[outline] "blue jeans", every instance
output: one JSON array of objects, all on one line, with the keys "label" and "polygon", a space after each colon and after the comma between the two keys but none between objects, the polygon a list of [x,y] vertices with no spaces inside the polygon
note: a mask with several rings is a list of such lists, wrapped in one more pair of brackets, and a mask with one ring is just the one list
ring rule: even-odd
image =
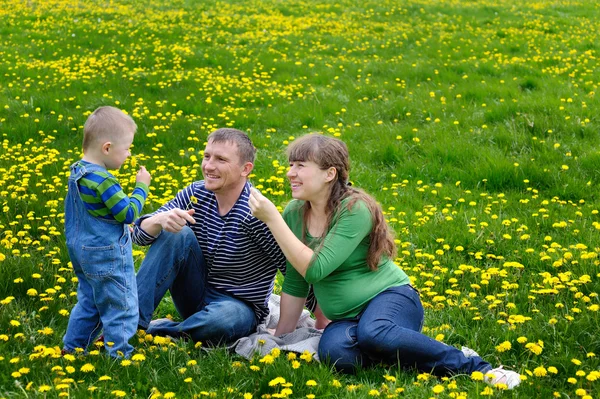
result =
[{"label": "blue jeans", "polygon": [[97,218],[88,213],[80,197],[77,181],[89,172],[106,170],[96,165],[89,165],[78,168],[72,168],[69,180],[69,190],[65,199],[65,232],[68,251],[74,271],[78,279],[77,297],[78,301],[71,312],[67,329],[63,339],[65,351],[72,352],[77,348],[88,349],[102,330],[104,334],[105,346],[109,354],[114,357],[123,356],[127,357],[133,352],[133,346],[128,342],[136,333],[138,322],[137,288],[132,253],[132,244],[128,226],[116,221]]},{"label": "blue jeans", "polygon": [[[214,288],[206,282],[206,264],[196,237],[188,226],[178,233],[163,231],[150,248],[137,275],[139,307],[139,325],[152,335],[166,335],[174,337],[189,337],[195,341],[212,344],[230,342],[254,332],[257,325],[256,316],[251,306],[244,302]],[[164,296],[169,289],[175,306],[184,321],[178,322],[163,319],[151,322],[152,314]]]},{"label": "blue jeans", "polygon": [[480,357],[467,357],[458,349],[435,340],[421,333],[424,313],[418,292],[408,284],[387,289],[371,300],[361,314],[355,318],[338,320],[331,323],[326,327],[319,344],[319,357],[332,363],[339,371],[353,373],[357,367],[365,367],[375,363],[398,364],[403,367],[413,367],[421,371],[439,375],[444,375],[477,371],[487,372],[492,367]]}]

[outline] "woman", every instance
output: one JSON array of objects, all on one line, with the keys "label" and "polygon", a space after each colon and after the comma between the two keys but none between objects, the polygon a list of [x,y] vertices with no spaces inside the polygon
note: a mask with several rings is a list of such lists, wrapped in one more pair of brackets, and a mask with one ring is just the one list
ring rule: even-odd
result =
[{"label": "woman", "polygon": [[332,321],[325,329],[319,345],[319,357],[334,363],[337,370],[352,373],[357,366],[364,367],[374,362],[394,363],[441,375],[479,371],[487,375],[485,380],[492,384],[502,383],[513,389],[521,380],[516,372],[493,368],[477,355],[468,357],[459,350],[421,334],[424,313],[418,292],[411,285],[408,277],[394,262],[396,247],[380,207],[372,197],[348,185],[349,159],[346,145],[340,140],[317,134],[311,134],[302,137],[290,144],[288,151],[290,166],[288,175],[294,200],[287,206],[282,216],[273,204],[256,189],[252,190],[249,202],[253,214],[266,223],[288,260],[288,270],[282,289],[281,316],[275,335],[293,332],[301,312],[311,283],[314,287],[315,295],[324,315]]}]

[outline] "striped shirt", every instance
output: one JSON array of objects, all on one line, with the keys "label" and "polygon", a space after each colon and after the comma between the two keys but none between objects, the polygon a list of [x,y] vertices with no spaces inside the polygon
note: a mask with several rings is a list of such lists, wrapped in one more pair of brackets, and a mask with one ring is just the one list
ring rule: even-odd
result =
[{"label": "striped shirt", "polygon": [[[82,177],[78,182],[80,196],[87,210],[92,216],[105,219],[112,219],[125,224],[133,223],[140,215],[144,204],[148,195],[148,186],[142,182],[137,182],[131,197],[128,197],[115,177],[107,171],[100,172],[91,172]],[[75,166],[75,168],[92,164],[89,162],[81,160]]]},{"label": "striped shirt", "polygon": [[147,217],[176,208],[183,209],[194,209],[195,224],[189,226],[195,234],[205,258],[207,270],[207,282],[213,287],[248,303],[253,307],[259,323],[263,321],[268,313],[268,301],[274,286],[275,275],[278,269],[285,274],[286,261],[284,256],[266,225],[251,214],[248,202],[251,185],[247,183],[233,208],[224,216],[219,216],[217,200],[214,193],[206,189],[203,181],[197,181],[188,186],[177,194],[173,199],[151,214],[143,216],[136,221],[132,238],[139,245],[149,245],[157,238],[148,234],[138,226]]}]

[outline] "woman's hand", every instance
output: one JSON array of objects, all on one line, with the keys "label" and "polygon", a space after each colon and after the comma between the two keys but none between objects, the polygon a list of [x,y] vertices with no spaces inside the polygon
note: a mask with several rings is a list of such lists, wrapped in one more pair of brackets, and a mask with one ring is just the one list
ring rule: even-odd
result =
[{"label": "woman's hand", "polygon": [[290,264],[304,277],[309,264],[314,253],[310,248],[300,241],[289,228],[274,204],[256,189],[252,187],[248,203],[252,213],[256,218],[264,222],[267,226]]},{"label": "woman's hand", "polygon": [[260,191],[253,187],[250,194],[249,201],[249,206],[253,215],[260,220],[268,224],[273,218],[279,216],[279,212],[274,204],[261,193]]}]

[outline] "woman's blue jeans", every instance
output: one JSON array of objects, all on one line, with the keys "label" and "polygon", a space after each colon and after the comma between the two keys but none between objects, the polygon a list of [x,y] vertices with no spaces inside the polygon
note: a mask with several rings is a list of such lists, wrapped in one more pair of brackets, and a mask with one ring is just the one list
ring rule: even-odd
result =
[{"label": "woman's blue jeans", "polygon": [[359,367],[365,367],[378,362],[390,364],[398,364],[402,367],[413,367],[423,372],[427,372],[437,375],[445,375],[478,371],[487,372],[492,366],[479,357],[467,357],[459,350],[429,337],[421,333],[424,313],[418,292],[408,284],[390,288],[382,292],[372,299],[360,315],[354,318],[335,321],[327,326],[320,341],[319,348],[319,358],[330,362],[340,371],[352,373]]},{"label": "woman's blue jeans", "polygon": [[[255,314],[251,306],[244,302],[214,288],[206,282],[206,264],[196,237],[188,226],[178,233],[171,233],[163,231],[150,248],[136,276],[137,281],[139,305],[139,326],[154,335],[166,335],[174,337],[189,337],[195,341],[214,344],[229,342],[250,334],[255,331],[257,323]],[[168,289],[170,292],[175,306],[184,321],[177,322],[166,319],[151,321],[153,313]]]}]

